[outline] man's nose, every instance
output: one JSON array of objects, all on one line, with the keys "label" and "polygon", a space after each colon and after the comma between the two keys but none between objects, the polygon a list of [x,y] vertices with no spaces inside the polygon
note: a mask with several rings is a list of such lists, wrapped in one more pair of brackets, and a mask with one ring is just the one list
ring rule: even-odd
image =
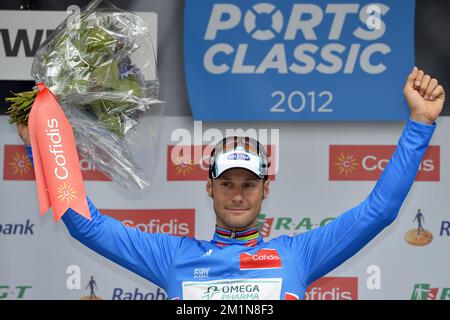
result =
[{"label": "man's nose", "polygon": [[241,187],[240,187],[237,186],[232,189],[232,199],[233,201],[237,201],[242,202],[243,200],[243,191]]}]

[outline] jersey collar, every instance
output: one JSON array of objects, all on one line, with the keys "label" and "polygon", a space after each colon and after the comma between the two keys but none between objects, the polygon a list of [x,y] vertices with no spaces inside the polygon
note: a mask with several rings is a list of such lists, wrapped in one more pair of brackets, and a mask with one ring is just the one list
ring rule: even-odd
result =
[{"label": "jersey collar", "polygon": [[234,231],[216,226],[215,231],[212,242],[219,246],[238,245],[248,246],[252,247],[264,241],[260,235],[258,226],[241,231]]}]

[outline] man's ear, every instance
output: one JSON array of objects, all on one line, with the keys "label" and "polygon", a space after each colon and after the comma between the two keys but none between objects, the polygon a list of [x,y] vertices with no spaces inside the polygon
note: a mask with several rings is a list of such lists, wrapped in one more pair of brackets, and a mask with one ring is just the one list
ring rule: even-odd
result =
[{"label": "man's ear", "polygon": [[212,198],[213,196],[212,186],[213,182],[209,177],[207,180],[206,189],[205,187],[207,194],[208,192],[208,196]]},{"label": "man's ear", "polygon": [[263,199],[266,199],[268,197],[269,193],[269,187],[270,181],[268,178],[267,180],[263,182]]}]

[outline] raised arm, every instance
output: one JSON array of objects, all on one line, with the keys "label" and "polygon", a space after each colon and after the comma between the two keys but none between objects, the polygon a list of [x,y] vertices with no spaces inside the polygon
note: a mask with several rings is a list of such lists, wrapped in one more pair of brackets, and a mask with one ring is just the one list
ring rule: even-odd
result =
[{"label": "raised arm", "polygon": [[[435,79],[423,74],[423,71],[414,68],[407,80],[403,91],[411,111],[410,117],[407,121],[395,151],[389,162],[369,196],[357,206],[344,213],[332,222],[325,226],[297,236],[285,238],[298,260],[299,271],[306,286],[334,269],[356,253],[395,219],[414,181],[419,166],[436,126],[435,121],[442,109],[445,98],[444,90]],[[422,88],[425,81],[427,86]],[[416,84],[416,80],[420,82]]]},{"label": "raised arm", "polygon": [[[153,234],[145,233],[138,229],[124,226],[120,221],[102,214],[96,208],[90,199],[87,197],[88,204],[92,219],[92,222],[83,217],[71,209],[67,210],[62,219],[70,234],[76,239],[94,251],[116,263],[136,273],[165,289],[167,278],[169,273],[173,258],[176,254],[179,247],[184,238],[163,234]],[[28,155],[33,163],[31,146],[26,145]],[[22,130],[28,131],[25,125]],[[28,141],[24,139],[25,143]]]}]

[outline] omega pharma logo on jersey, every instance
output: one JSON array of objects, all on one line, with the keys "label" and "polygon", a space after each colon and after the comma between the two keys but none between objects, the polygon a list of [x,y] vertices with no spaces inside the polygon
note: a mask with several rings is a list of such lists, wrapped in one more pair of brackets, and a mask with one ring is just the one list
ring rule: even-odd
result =
[{"label": "omega pharma logo on jersey", "polygon": [[253,120],[321,120],[330,121],[351,120],[405,120],[408,115],[408,108],[401,94],[405,74],[409,73],[414,63],[414,29],[414,0],[372,2],[367,0],[328,3],[320,0],[311,0],[300,3],[292,1],[277,1],[203,0],[201,7],[196,0],[186,0],[184,24],[184,56],[189,100],[195,120],[217,121],[236,120],[246,121]]}]

